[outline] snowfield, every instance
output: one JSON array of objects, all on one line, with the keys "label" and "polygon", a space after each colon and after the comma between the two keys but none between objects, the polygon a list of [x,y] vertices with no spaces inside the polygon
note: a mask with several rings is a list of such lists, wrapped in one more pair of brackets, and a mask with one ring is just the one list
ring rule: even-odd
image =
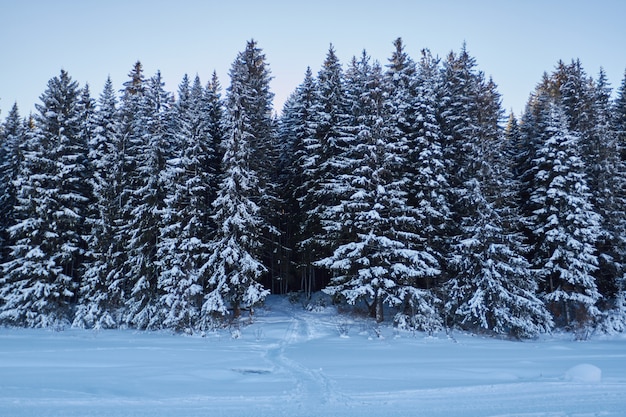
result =
[{"label": "snowfield", "polygon": [[387,324],[377,329],[372,321],[354,316],[340,316],[332,306],[305,311],[299,303],[292,304],[286,297],[270,296],[264,308],[257,309],[253,323],[240,329],[225,330],[200,336],[185,336],[162,332],[113,331],[0,329],[0,417],[177,416],[252,416],[256,417],[301,416],[526,416],[539,417],[584,416],[626,416],[626,336],[598,336],[583,342],[573,341],[571,335],[554,335],[534,341],[514,342],[454,332],[450,337],[444,333],[430,336],[421,333],[399,332]]}]

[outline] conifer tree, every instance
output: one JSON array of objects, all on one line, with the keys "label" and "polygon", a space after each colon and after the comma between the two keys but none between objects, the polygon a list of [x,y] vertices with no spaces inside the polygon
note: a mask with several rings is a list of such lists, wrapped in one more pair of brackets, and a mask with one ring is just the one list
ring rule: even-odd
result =
[{"label": "conifer tree", "polygon": [[408,146],[408,163],[404,173],[409,177],[408,190],[408,202],[417,209],[417,217],[420,223],[420,234],[426,243],[426,248],[438,262],[441,274],[432,278],[436,282],[424,281],[428,289],[433,283],[435,287],[445,281],[445,271],[447,247],[447,239],[450,234],[449,228],[452,221],[452,206],[449,193],[452,171],[447,170],[444,155],[444,138],[438,118],[438,106],[441,84],[439,61],[433,58],[428,50],[422,50],[422,57],[418,63],[415,84],[416,96],[412,103],[414,118],[412,130],[414,135]]},{"label": "conifer tree", "polygon": [[18,190],[15,187],[14,182],[17,178],[22,158],[20,150],[20,146],[24,138],[24,126],[19,114],[18,106],[15,103],[9,112],[0,132],[0,265],[8,259],[10,240],[8,228],[14,224],[15,220],[15,210],[17,194]]},{"label": "conifer tree", "polygon": [[[387,102],[388,114],[387,119],[390,125],[390,140],[395,141],[406,161],[397,175],[406,178],[407,203],[414,211],[412,215],[417,223],[413,230],[426,251],[436,260],[436,267],[439,273],[425,276],[414,282],[415,287],[424,293],[424,302],[431,311],[438,311],[440,301],[434,294],[437,284],[442,281],[442,267],[445,263],[444,226],[450,220],[450,208],[445,195],[449,187],[443,157],[443,140],[437,114],[438,97],[440,85],[440,74],[439,61],[433,58],[428,50],[423,50],[421,59],[416,65],[404,50],[404,46],[399,38],[393,43],[396,48],[389,61],[386,77],[390,96]],[[423,328],[420,322],[421,316],[409,312],[417,310],[412,306],[406,310],[408,314],[398,316],[407,326]]]},{"label": "conifer tree", "polygon": [[589,110],[591,121],[589,130],[585,133],[586,145],[583,149],[592,196],[592,203],[602,220],[601,225],[601,235],[597,244],[599,256],[599,269],[597,275],[597,283],[599,291],[604,296],[613,299],[618,287],[618,280],[624,275],[626,264],[626,194],[626,167],[621,159],[617,133],[612,123],[611,105],[610,101],[611,90],[604,72],[601,68],[597,81],[590,86],[592,102]]},{"label": "conifer tree", "polygon": [[[327,167],[322,171],[321,189],[318,197],[324,202],[318,209],[320,224],[323,230],[323,243],[326,250],[330,251],[331,255],[325,259],[331,259],[338,248],[344,244],[356,240],[358,231],[352,227],[352,220],[345,204],[356,191],[355,184],[351,183],[354,172],[361,160],[362,155],[356,151],[359,141],[358,135],[361,130],[370,129],[365,124],[366,113],[369,109],[365,107],[362,99],[368,92],[368,79],[370,71],[369,57],[364,50],[361,59],[353,58],[344,76],[343,104],[345,111],[341,125],[336,127],[337,135],[328,142],[328,159],[322,159],[320,165]],[[329,267],[327,262],[317,261],[317,265]]]},{"label": "conifer tree", "polygon": [[579,153],[579,136],[568,129],[568,119],[558,103],[553,103],[548,107],[547,122],[543,145],[536,152],[535,186],[530,196],[535,209],[530,219],[537,244],[534,254],[534,264],[544,281],[544,298],[551,305],[556,321],[568,326],[575,323],[582,326],[595,320],[599,313],[596,304],[600,297],[594,275],[598,267],[598,262],[595,245],[599,237],[601,218],[594,210],[590,201],[591,196],[587,183],[585,168]]},{"label": "conifer tree", "polygon": [[213,218],[218,226],[215,237],[210,244],[210,255],[205,267],[209,275],[208,289],[201,312],[203,327],[210,325],[212,317],[223,318],[231,308],[234,318],[238,318],[243,307],[252,306],[263,300],[268,293],[259,282],[262,273],[266,270],[260,258],[262,245],[261,238],[267,225],[262,217],[260,192],[266,191],[267,184],[260,183],[258,170],[263,168],[259,159],[269,144],[272,126],[269,117],[272,96],[269,92],[269,70],[265,67],[264,56],[253,40],[247,43],[246,50],[238,55],[230,70],[231,82],[227,98],[227,135],[223,143],[222,169],[224,174],[213,206],[215,213]]},{"label": "conifer tree", "polygon": [[571,131],[575,131],[581,136],[582,146],[587,147],[586,133],[590,130],[593,123],[592,111],[593,95],[591,87],[591,80],[584,71],[580,60],[572,60],[571,64],[566,64],[561,61],[557,64],[557,68],[551,78],[552,84],[552,96],[559,99],[568,122],[568,127]]},{"label": "conifer tree", "polygon": [[[459,253],[464,247],[459,244],[469,238],[468,231],[463,230],[464,226],[474,223],[479,215],[475,209],[476,205],[467,200],[466,196],[472,196],[477,199],[483,199],[482,188],[473,186],[474,181],[480,182],[484,178],[482,149],[487,145],[482,142],[479,120],[479,84],[482,80],[482,75],[476,69],[475,59],[471,57],[464,46],[458,55],[451,51],[443,64],[438,114],[443,140],[443,157],[448,183],[445,199],[452,203],[450,207],[451,215],[445,230],[443,242],[447,250],[445,275],[447,279],[452,279],[448,286],[466,288],[457,283],[454,278],[473,281],[471,266],[459,263],[458,259],[463,259],[463,255]],[[450,315],[456,308],[455,299],[463,299],[457,295],[450,295],[444,288],[444,299],[453,296],[447,303],[446,310]],[[469,190],[475,191],[470,194]]]},{"label": "conifer tree", "polygon": [[133,289],[133,282],[128,275],[132,259],[127,249],[131,231],[129,225],[133,218],[134,196],[134,190],[140,187],[140,180],[136,172],[137,158],[145,152],[142,140],[144,135],[145,111],[143,104],[146,86],[147,82],[143,73],[143,66],[138,60],[128,74],[128,80],[124,83],[118,113],[120,142],[119,140],[117,168],[115,182],[116,193],[115,198],[115,213],[113,233],[113,244],[109,259],[112,269],[109,280],[123,284],[120,289],[124,303],[120,320],[120,325],[129,325],[126,315],[127,302]]},{"label": "conifer tree", "polygon": [[37,129],[26,142],[23,152],[24,161],[15,184],[18,190],[15,224],[9,230],[15,242],[10,261],[4,266],[8,272],[4,279],[1,296],[5,301],[0,314],[0,321],[10,324],[34,327],[51,327],[64,326],[71,320],[72,308],[82,270],[86,246],[84,239],[87,208],[90,198],[87,143],[81,133],[81,115],[79,109],[79,86],[63,69],[59,76],[51,79],[37,107],[39,114],[36,118]]},{"label": "conifer tree", "polygon": [[319,144],[311,142],[312,150],[316,149],[317,156],[315,165],[311,164],[307,172],[314,187],[309,189],[303,199],[305,207],[309,208],[305,228],[306,237],[302,242],[303,248],[316,255],[320,259],[329,255],[332,242],[337,240],[338,236],[330,232],[323,224],[324,212],[339,202],[338,190],[332,186],[332,181],[336,179],[337,171],[336,161],[346,147],[348,115],[347,102],[344,85],[344,77],[341,64],[332,45],[331,45],[317,79],[317,90],[314,102],[312,118],[316,130],[315,139]]},{"label": "conifer tree", "polygon": [[197,76],[191,87],[186,76],[179,88],[179,98],[174,107],[174,127],[178,149],[175,156],[168,160],[164,175],[167,188],[158,251],[160,270],[158,285],[162,293],[160,301],[159,314],[163,316],[162,322],[164,327],[180,330],[191,331],[199,320],[204,287],[209,278],[200,274],[200,269],[206,262],[210,238],[215,234],[214,225],[210,218],[211,208],[216,191],[213,187],[217,174],[214,163],[217,151],[214,147],[215,142],[208,131],[210,123],[205,94]]},{"label": "conifer tree", "polygon": [[307,68],[303,82],[299,85],[294,93],[285,104],[280,122],[280,136],[284,142],[289,142],[291,149],[286,155],[290,158],[287,169],[289,174],[287,187],[289,197],[287,201],[287,208],[288,218],[292,219],[293,241],[289,246],[295,250],[294,262],[300,273],[301,281],[300,287],[309,297],[317,279],[313,262],[318,258],[312,239],[313,224],[307,213],[315,207],[317,202],[312,198],[312,192],[317,186],[316,170],[319,162],[321,146],[316,134],[316,127],[313,110],[316,105],[317,95],[317,87],[311,69]]},{"label": "conifer tree", "polygon": [[500,99],[494,81],[484,79],[483,74],[474,69],[474,61],[463,47],[459,56],[450,55],[445,64],[445,89],[442,109],[443,131],[447,138],[448,155],[451,150],[463,153],[452,160],[451,168],[455,174],[450,181],[453,186],[455,225],[456,232],[450,236],[449,280],[445,284],[446,313],[456,324],[484,329],[497,333],[510,333],[519,337],[532,336],[551,327],[550,317],[541,301],[536,297],[537,283],[531,276],[530,266],[525,258],[527,249],[518,219],[519,210],[513,197],[517,187],[510,174],[506,159],[502,132],[499,126],[501,115]]},{"label": "conifer tree", "polygon": [[122,144],[122,180],[120,187],[118,228],[115,240],[121,244],[121,251],[115,254],[115,281],[121,276],[124,281],[124,297],[125,303],[122,323],[139,328],[159,327],[158,317],[155,313],[158,299],[157,281],[159,272],[156,256],[161,223],[161,213],[165,192],[162,181],[162,174],[165,163],[172,151],[170,106],[171,100],[170,94],[164,91],[162,79],[159,72],[147,81],[144,77],[141,63],[137,62],[130,73],[126,83],[120,107]]},{"label": "conifer tree", "polygon": [[93,116],[93,131],[89,143],[89,159],[93,172],[91,180],[95,200],[90,211],[89,261],[81,282],[78,304],[73,324],[78,327],[99,328],[113,328],[119,325],[119,310],[123,304],[123,282],[115,273],[116,269],[114,263],[116,252],[120,250],[119,245],[115,240],[116,220],[118,216],[118,200],[120,177],[120,160],[121,140],[117,106],[117,98],[111,81],[108,77]]},{"label": "conifer tree", "polygon": [[386,101],[389,113],[393,116],[392,133],[402,137],[406,137],[408,142],[414,133],[415,116],[413,110],[414,103],[418,93],[416,89],[417,73],[416,64],[406,52],[404,44],[401,38],[397,38],[393,44],[395,48],[389,61],[385,75],[386,88],[389,93],[389,97]]},{"label": "conifer tree", "polygon": [[170,146],[175,142],[171,140],[170,112],[171,96],[164,90],[161,75],[158,73],[147,82],[136,123],[141,123],[141,136],[136,138],[135,147],[132,151],[134,165],[131,172],[134,182],[131,186],[128,205],[129,213],[129,222],[127,226],[128,239],[125,249],[129,257],[126,277],[132,288],[126,302],[125,320],[128,324],[141,328],[156,327],[160,326],[156,312],[158,295],[157,282],[159,274],[159,265],[157,261],[157,245],[160,232],[161,220],[160,211],[164,205],[165,192],[162,179],[165,163],[171,152]]},{"label": "conifer tree", "polygon": [[238,55],[230,71],[231,82],[226,102],[227,110],[231,112],[242,112],[235,117],[245,118],[252,155],[250,161],[250,169],[256,172],[258,183],[258,190],[252,198],[259,207],[263,237],[256,256],[264,262],[270,274],[274,274],[273,255],[280,249],[278,245],[281,232],[278,226],[282,209],[282,197],[279,193],[278,178],[279,151],[276,141],[274,120],[272,116],[274,95],[270,89],[271,73],[264,54],[256,41],[252,40],[247,43],[245,50]]},{"label": "conifer tree", "polygon": [[[447,245],[452,244],[454,239],[458,239],[462,234],[459,229],[464,218],[470,219],[475,213],[465,211],[472,208],[472,204],[462,204],[461,200],[466,191],[466,182],[476,178],[482,166],[482,158],[480,137],[478,83],[481,76],[476,69],[475,59],[471,57],[464,46],[458,55],[451,51],[443,64],[442,73],[442,81],[438,112],[443,142],[443,159],[446,165],[445,171],[449,173],[446,199],[451,202],[451,219],[446,227],[446,235],[444,239]],[[452,268],[446,268],[446,274],[455,274]]]}]

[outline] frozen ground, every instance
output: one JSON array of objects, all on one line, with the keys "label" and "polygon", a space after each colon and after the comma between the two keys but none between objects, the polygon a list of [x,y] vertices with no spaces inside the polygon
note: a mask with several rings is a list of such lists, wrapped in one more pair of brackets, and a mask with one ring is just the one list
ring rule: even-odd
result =
[{"label": "frozen ground", "polygon": [[333,307],[309,312],[281,297],[269,297],[266,308],[258,310],[254,324],[242,328],[239,339],[234,339],[228,330],[201,336],[182,336],[164,332],[94,331],[67,330],[60,332],[41,330],[0,329],[0,417],[177,416],[237,417],[355,416],[502,416],[560,417],[565,416],[626,416],[626,337],[597,337],[585,342],[575,342],[566,334],[529,342],[511,342],[456,333],[450,338],[444,334],[434,336],[397,332],[389,326],[380,327],[380,338],[371,322],[361,319],[347,319],[336,315]]}]

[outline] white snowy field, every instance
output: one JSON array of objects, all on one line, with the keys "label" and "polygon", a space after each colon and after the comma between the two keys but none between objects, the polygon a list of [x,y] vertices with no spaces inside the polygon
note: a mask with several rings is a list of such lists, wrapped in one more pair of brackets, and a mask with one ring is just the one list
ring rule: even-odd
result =
[{"label": "white snowy field", "polygon": [[379,327],[380,338],[372,322],[365,319],[337,316],[334,306],[310,312],[283,297],[270,296],[265,307],[256,311],[254,323],[241,329],[240,336],[236,340],[228,329],[204,337],[175,335],[165,332],[103,331],[67,330],[59,332],[44,330],[0,329],[0,417],[95,416],[211,416],[255,416],[377,416],[626,416],[626,336],[596,337],[584,342],[573,341],[570,335],[549,336],[536,341],[512,342],[454,332],[450,338],[444,333],[429,337],[421,333],[398,332],[388,325]]}]

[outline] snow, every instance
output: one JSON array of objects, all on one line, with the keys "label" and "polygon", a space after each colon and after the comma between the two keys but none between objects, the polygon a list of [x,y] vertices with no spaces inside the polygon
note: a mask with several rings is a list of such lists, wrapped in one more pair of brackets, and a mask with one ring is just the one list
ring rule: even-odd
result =
[{"label": "snow", "polygon": [[388,325],[377,326],[369,319],[352,314],[337,315],[336,308],[323,303],[305,310],[300,302],[290,303],[287,297],[269,296],[264,307],[256,309],[252,324],[200,335],[186,336],[164,332],[138,332],[130,330],[91,331],[74,329],[59,332],[37,329],[0,329],[0,416],[22,417],[177,416],[273,416],[500,416],[622,416],[626,405],[626,336],[597,336],[586,342],[573,341],[572,335],[558,334],[531,341],[508,341],[456,332],[430,335],[399,331]]},{"label": "snow", "polygon": [[601,382],[602,370],[596,366],[589,364],[581,364],[573,367],[568,370],[565,375],[566,380],[571,381],[591,383]]}]

